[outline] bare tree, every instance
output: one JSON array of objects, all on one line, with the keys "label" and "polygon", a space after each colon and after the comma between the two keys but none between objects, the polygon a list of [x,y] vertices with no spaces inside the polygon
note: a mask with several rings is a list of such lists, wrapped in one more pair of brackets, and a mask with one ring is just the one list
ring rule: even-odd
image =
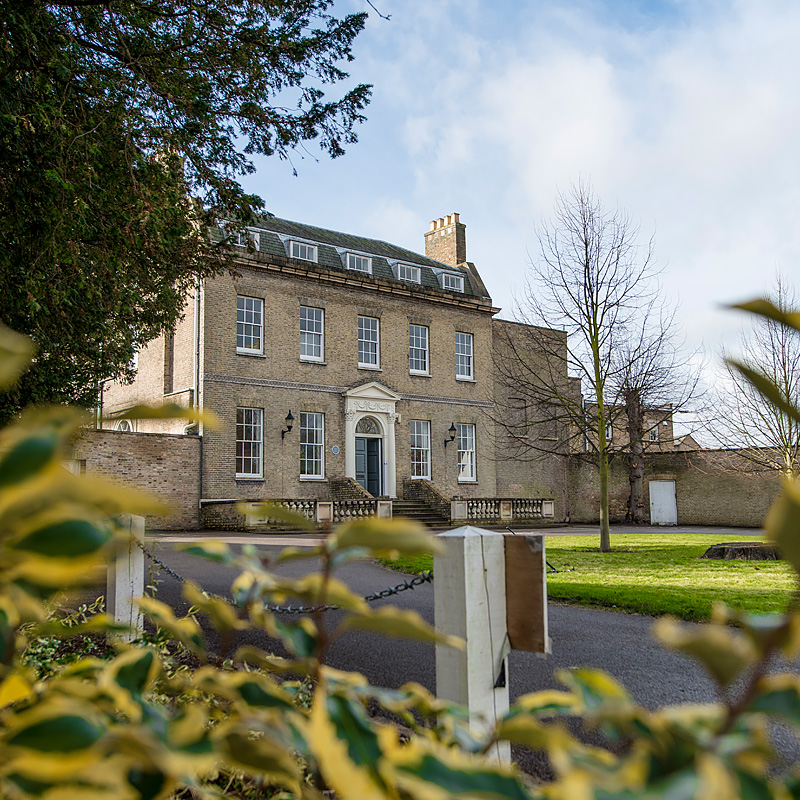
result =
[{"label": "bare tree", "polygon": [[[720,393],[714,434],[723,446],[740,448],[740,455],[756,469],[778,471],[788,476],[800,476],[800,423],[784,410],[770,402],[737,368],[730,352],[723,352],[729,380]],[[740,333],[739,360],[758,371],[772,383],[785,401],[796,406],[800,405],[800,338],[787,326],[766,316],[757,316],[750,327]],[[780,273],[775,278],[771,301],[781,312],[788,312],[800,305],[800,297]]]},{"label": "bare tree", "polygon": [[591,458],[598,468],[600,507],[601,550],[609,551],[609,464],[618,453],[629,453],[631,474],[630,519],[641,520],[642,459],[649,444],[649,434],[697,391],[697,379],[682,379],[683,361],[674,330],[674,310],[665,309],[653,261],[652,240],[638,244],[638,229],[622,211],[605,212],[590,186],[580,183],[558,198],[553,222],[541,227],[538,250],[517,313],[520,324],[502,323],[496,326],[495,372],[507,402],[506,410],[496,414],[496,422],[509,433],[508,458],[531,459],[554,453]]}]

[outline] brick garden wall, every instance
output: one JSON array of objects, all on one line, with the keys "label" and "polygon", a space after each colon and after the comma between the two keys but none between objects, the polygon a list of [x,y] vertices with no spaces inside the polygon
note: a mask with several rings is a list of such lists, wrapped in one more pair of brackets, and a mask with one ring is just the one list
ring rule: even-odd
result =
[{"label": "brick garden wall", "polygon": [[[718,450],[649,454],[646,459],[643,497],[646,515],[649,519],[649,480],[676,480],[678,524],[759,527],[780,488],[779,476],[773,472],[754,472],[752,466],[734,451]],[[572,522],[597,522],[599,518],[599,493],[596,467],[572,457],[569,466],[569,516]],[[617,459],[612,466],[610,488],[610,517],[612,522],[624,521],[629,485],[625,459]]]},{"label": "brick garden wall", "polygon": [[111,430],[87,430],[74,447],[74,459],[81,461],[87,473],[98,473],[159,498],[168,504],[173,511],[162,517],[148,517],[146,523],[148,530],[175,530],[200,528],[199,503],[200,498],[199,471],[201,444],[199,437],[193,436],[141,433],[123,433]]}]

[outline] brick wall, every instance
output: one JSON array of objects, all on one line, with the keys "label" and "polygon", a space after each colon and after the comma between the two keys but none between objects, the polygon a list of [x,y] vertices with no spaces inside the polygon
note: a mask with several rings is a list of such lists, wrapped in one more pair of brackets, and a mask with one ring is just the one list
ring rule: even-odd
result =
[{"label": "brick wall", "polygon": [[[675,453],[653,453],[646,456],[643,501],[649,519],[649,480],[675,480],[678,524],[759,527],[780,488],[780,478],[775,472],[757,472],[733,450],[701,450]],[[599,518],[599,497],[596,467],[572,457],[569,466],[569,515],[572,522],[596,522]],[[626,460],[620,457],[612,465],[610,488],[610,517],[612,522],[624,521],[629,487]]]},{"label": "brick wall", "polygon": [[199,501],[200,497],[199,472],[201,441],[195,436],[137,433],[123,433],[112,430],[90,430],[85,431],[74,447],[74,458],[84,463],[86,473],[98,473],[159,498],[168,503],[172,511],[164,517],[148,517],[146,523],[148,530],[168,530],[197,529],[199,525]]}]

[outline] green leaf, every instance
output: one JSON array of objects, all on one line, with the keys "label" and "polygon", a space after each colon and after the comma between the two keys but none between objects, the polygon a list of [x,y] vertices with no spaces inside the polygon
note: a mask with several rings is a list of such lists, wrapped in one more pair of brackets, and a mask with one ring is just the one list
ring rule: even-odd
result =
[{"label": "green leaf", "polygon": [[262,775],[269,781],[291,788],[297,787],[299,778],[299,770],[290,752],[280,744],[265,736],[254,737],[251,730],[243,726],[232,726],[218,734],[222,751],[232,763]]},{"label": "green leaf", "polygon": [[169,783],[165,775],[159,771],[147,771],[137,766],[130,769],[127,776],[127,781],[139,794],[140,800],[154,800],[165,796],[164,792],[169,787]]},{"label": "green leaf", "polygon": [[307,617],[302,617],[295,623],[288,623],[284,622],[271,613],[267,619],[268,621],[267,628],[271,634],[280,637],[289,652],[302,658],[312,657],[316,652],[319,634],[312,620]]},{"label": "green leaf", "polygon": [[760,394],[782,412],[796,421],[800,423],[800,408],[794,405],[776,385],[767,376],[745,364],[734,360],[727,360],[728,364],[740,372],[753,386]]},{"label": "green leaf", "polygon": [[429,783],[452,795],[463,794],[472,797],[480,797],[486,800],[530,800],[530,796],[525,790],[516,777],[508,774],[499,768],[495,769],[479,762],[474,765],[447,764],[443,759],[427,753],[415,764],[398,767],[398,771],[416,779]]},{"label": "green leaf", "polygon": [[329,717],[334,725],[337,738],[347,743],[348,754],[353,763],[366,768],[378,784],[384,783],[376,766],[382,756],[382,752],[376,735],[371,724],[364,714],[360,706],[339,695],[329,695],[327,699],[327,709]]},{"label": "green leaf", "polygon": [[372,552],[369,548],[363,547],[351,547],[337,551],[332,555],[330,563],[332,570],[352,561],[364,560],[372,556]]},{"label": "green leaf", "polygon": [[764,526],[767,537],[777,545],[784,559],[792,565],[796,573],[800,574],[800,482],[796,480],[784,480],[782,491],[772,505],[767,515]]},{"label": "green leaf", "polygon": [[767,713],[771,716],[781,717],[800,730],[800,679],[797,675],[785,674],[766,676],[759,682],[756,693],[748,705],[748,711]]},{"label": "green leaf", "polygon": [[30,552],[52,557],[67,557],[87,555],[95,552],[104,546],[110,538],[110,531],[101,529],[85,520],[69,520],[44,527],[29,533],[13,545],[14,549]]},{"label": "green leaf", "polygon": [[733,305],[732,308],[746,311],[756,315],[765,317],[781,324],[792,328],[800,332],[800,312],[785,311],[774,305],[771,301],[764,299],[759,299],[749,302]]},{"label": "green leaf", "polygon": [[58,436],[53,432],[48,433],[41,433],[27,437],[17,443],[6,453],[0,459],[0,487],[21,483],[40,472],[55,459],[58,452],[59,441]]},{"label": "green leaf", "polygon": [[189,554],[205,558],[223,564],[229,564],[233,562],[237,559],[237,555],[226,542],[215,540],[203,542],[196,542],[176,545],[175,549],[184,551]]},{"label": "green leaf", "polygon": [[313,532],[317,530],[317,524],[303,514],[292,511],[281,505],[267,502],[262,503],[240,502],[236,507],[238,512],[244,516],[254,515],[267,518],[269,521],[282,523],[292,528]]},{"label": "green leaf", "polygon": [[163,629],[193,652],[199,655],[204,655],[204,641],[202,632],[197,622],[189,617],[177,619],[169,606],[152,598],[142,597],[136,601],[142,612],[146,616],[157,626]]},{"label": "green leaf", "polygon": [[600,670],[587,668],[577,668],[568,670],[560,670],[556,673],[556,677],[571,689],[587,710],[595,709],[602,704],[610,701],[619,704],[628,705],[632,703],[632,699],[626,689],[606,673]]},{"label": "green leaf", "polygon": [[35,348],[30,338],[15,332],[0,322],[0,390],[8,389],[14,384],[19,376],[28,366],[34,353]]},{"label": "green leaf", "polygon": [[327,544],[329,551],[347,549],[353,547],[366,548],[374,552],[383,553],[397,552],[405,554],[428,553],[438,552],[442,547],[424,526],[406,519],[388,519],[371,518],[366,520],[354,520],[339,527],[335,534],[328,538]]},{"label": "green leaf", "polygon": [[724,687],[729,685],[758,658],[758,652],[752,641],[740,633],[722,625],[707,625],[700,627],[683,626],[674,619],[662,618],[653,625],[654,636],[666,646],[691,657],[702,665],[720,685]]},{"label": "green leaf", "polygon": [[442,644],[462,650],[466,644],[458,637],[439,633],[416,612],[412,610],[401,609],[390,606],[385,606],[375,609],[368,608],[365,612],[350,614],[339,626],[338,631],[342,632],[356,630],[374,632],[387,636],[434,644]]},{"label": "green leaf", "polygon": [[41,752],[56,753],[70,753],[88,748],[98,741],[103,733],[103,729],[78,714],[61,714],[38,720],[13,732],[6,741],[9,746],[25,748]]},{"label": "green leaf", "polygon": [[123,654],[113,661],[107,673],[116,683],[136,698],[140,698],[143,693],[148,689],[160,667],[152,650],[146,649],[136,649]]}]

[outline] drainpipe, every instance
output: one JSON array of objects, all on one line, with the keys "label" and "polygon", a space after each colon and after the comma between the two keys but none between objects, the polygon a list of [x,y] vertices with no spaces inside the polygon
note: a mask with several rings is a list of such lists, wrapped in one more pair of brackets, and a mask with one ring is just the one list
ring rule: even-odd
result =
[{"label": "drainpipe", "polygon": [[[201,330],[200,326],[201,294],[201,280],[196,277],[195,282],[194,313],[194,347],[193,404],[196,410],[201,411],[200,380],[200,342]],[[203,441],[204,431],[202,422],[198,422],[198,434],[200,438],[199,481],[199,498],[203,499]]]}]

